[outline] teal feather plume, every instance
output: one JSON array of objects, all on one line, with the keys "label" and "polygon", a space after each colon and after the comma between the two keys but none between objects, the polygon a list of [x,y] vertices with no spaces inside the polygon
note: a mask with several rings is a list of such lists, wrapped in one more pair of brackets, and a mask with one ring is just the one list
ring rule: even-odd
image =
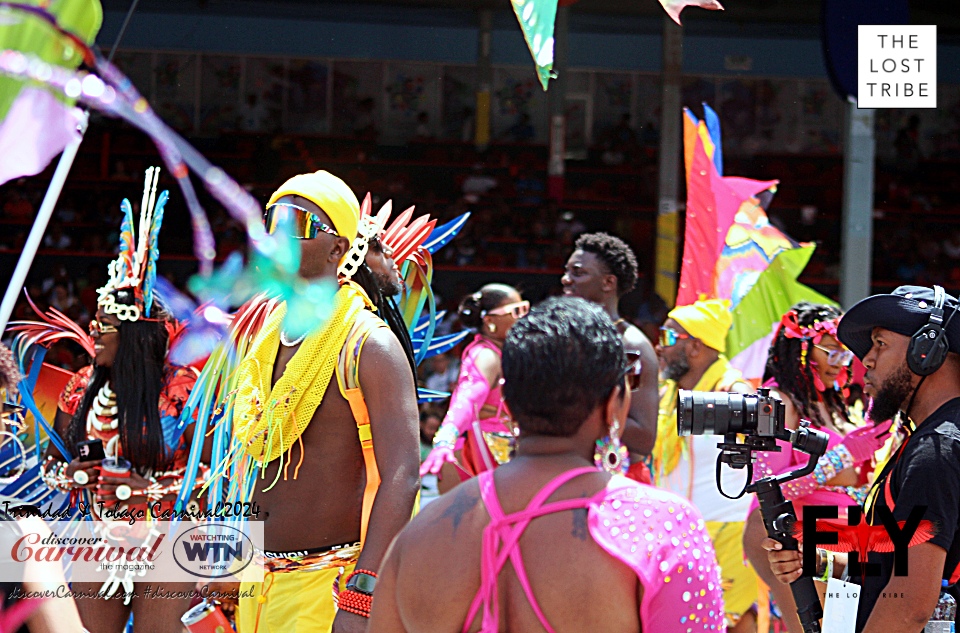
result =
[{"label": "teal feather plume", "polygon": [[121,264],[121,269],[122,277],[125,278],[131,274],[133,270],[133,260],[136,248],[135,240],[133,212],[131,204],[128,199],[124,199],[121,204],[121,210],[124,216],[121,224],[119,252]]},{"label": "teal feather plume", "polygon": [[143,294],[146,316],[150,318],[153,301],[153,293],[156,277],[156,264],[159,257],[159,234],[163,220],[165,205],[169,198],[169,192],[165,189],[160,195],[155,205],[149,233],[149,248],[145,274],[143,280]]}]

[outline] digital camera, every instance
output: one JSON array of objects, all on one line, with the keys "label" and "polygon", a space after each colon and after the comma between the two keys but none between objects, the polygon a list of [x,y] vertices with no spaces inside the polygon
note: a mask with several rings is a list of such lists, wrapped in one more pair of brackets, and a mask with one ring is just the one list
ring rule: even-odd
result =
[{"label": "digital camera", "polygon": [[729,392],[707,392],[680,390],[677,409],[678,435],[718,435],[739,434],[766,437],[782,437],[785,429],[785,405],[775,396],[771,395],[769,389],[762,388],[755,394],[745,394]]}]

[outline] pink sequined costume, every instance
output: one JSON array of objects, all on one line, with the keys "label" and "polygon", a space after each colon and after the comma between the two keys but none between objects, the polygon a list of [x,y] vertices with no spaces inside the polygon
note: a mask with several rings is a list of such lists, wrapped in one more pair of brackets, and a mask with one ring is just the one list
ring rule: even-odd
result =
[{"label": "pink sequined costume", "polygon": [[644,590],[639,615],[643,630],[661,633],[724,630],[724,613],[720,575],[712,544],[699,512],[690,504],[676,495],[617,476],[591,498],[582,497],[549,503],[544,502],[563,484],[580,475],[597,472],[592,468],[578,468],[561,474],[541,489],[524,510],[506,516],[498,500],[492,470],[479,475],[481,499],[492,519],[482,534],[481,585],[470,607],[463,629],[466,633],[478,612],[482,613],[480,633],[497,633],[499,625],[498,575],[509,559],[532,608],[547,633],[554,631],[531,589],[519,547],[520,536],[533,519],[550,513],[587,507],[590,536],[607,552],[634,570]]},{"label": "pink sequined costume", "polygon": [[[509,454],[509,444],[510,429],[504,422],[510,418],[502,401],[500,384],[491,386],[477,365],[477,359],[482,350],[493,350],[499,359],[502,355],[500,348],[477,334],[474,339],[464,350],[457,384],[452,394],[449,408],[434,442],[434,451],[451,449],[455,445],[462,450],[463,478],[468,478],[504,462]],[[476,421],[479,425],[480,438],[473,425]],[[465,438],[458,440],[465,433]]]}]

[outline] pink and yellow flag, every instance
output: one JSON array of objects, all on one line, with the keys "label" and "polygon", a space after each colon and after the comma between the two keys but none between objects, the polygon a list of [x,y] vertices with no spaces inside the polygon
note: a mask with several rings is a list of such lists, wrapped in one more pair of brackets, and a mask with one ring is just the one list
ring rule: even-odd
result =
[{"label": "pink and yellow flag", "polygon": [[742,206],[756,195],[775,186],[778,181],[759,181],[743,178],[721,176],[714,161],[714,156],[719,143],[712,138],[705,122],[696,120],[689,111],[685,110],[684,124],[685,160],[687,175],[687,202],[685,238],[677,305],[691,304],[700,298],[730,298],[719,293],[719,274],[718,265],[728,234]]}]

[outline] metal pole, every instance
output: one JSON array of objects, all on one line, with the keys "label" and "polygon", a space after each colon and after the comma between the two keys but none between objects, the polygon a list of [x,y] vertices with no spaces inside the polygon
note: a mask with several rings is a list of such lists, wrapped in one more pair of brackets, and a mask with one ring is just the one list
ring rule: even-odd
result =
[{"label": "metal pole", "polygon": [[0,333],[5,329],[13,310],[47,226],[83,138],[87,125],[88,113],[84,110],[79,125],[80,136],[73,141],[64,149],[33,225],[4,296],[0,309]]},{"label": "metal pole", "polygon": [[663,22],[663,57],[659,161],[658,203],[655,275],[654,289],[669,306],[674,304],[677,292],[678,247],[680,243],[678,210],[679,164],[681,153],[681,115],[682,28],[664,15]]},{"label": "metal pole", "polygon": [[476,91],[476,98],[474,118],[474,143],[481,150],[489,145],[491,138],[492,114],[491,102],[493,79],[493,72],[491,60],[491,53],[493,14],[491,9],[481,9],[479,13],[480,29],[479,29],[477,66],[478,70],[478,83]]},{"label": "metal pole", "polygon": [[846,309],[871,293],[871,283],[875,144],[874,133],[874,109],[858,109],[855,99],[850,99],[846,105],[844,140],[843,209],[840,284],[840,303]]},{"label": "metal pole", "polygon": [[557,77],[550,80],[548,96],[550,117],[549,124],[549,151],[547,188],[549,197],[559,202],[563,201],[564,191],[566,124],[566,105],[568,58],[569,7],[557,7],[554,30],[554,67]]}]

